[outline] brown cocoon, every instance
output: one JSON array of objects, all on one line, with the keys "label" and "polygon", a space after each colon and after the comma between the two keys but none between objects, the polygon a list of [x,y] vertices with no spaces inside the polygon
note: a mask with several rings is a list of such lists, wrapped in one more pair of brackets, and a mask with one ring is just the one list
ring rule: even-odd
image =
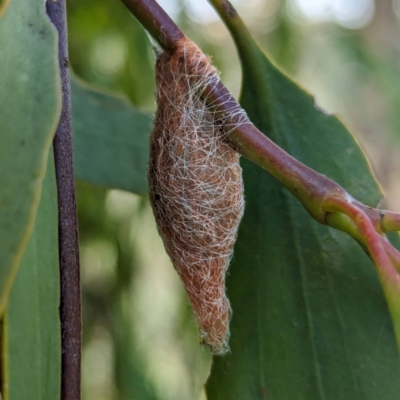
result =
[{"label": "brown cocoon", "polygon": [[[204,86],[218,83],[218,75],[207,57],[188,39],[180,39],[176,48],[162,54],[156,63],[157,99],[157,110],[152,134],[148,175],[151,201],[159,232],[170,257],[183,282],[201,330],[201,340],[209,345],[215,354],[223,354],[228,350],[229,324],[231,309],[225,293],[225,276],[232,253],[244,207],[242,172],[239,162],[239,155],[224,141],[232,126],[231,115],[217,116],[206,104]],[[239,109],[234,112],[239,115],[244,111]]]}]

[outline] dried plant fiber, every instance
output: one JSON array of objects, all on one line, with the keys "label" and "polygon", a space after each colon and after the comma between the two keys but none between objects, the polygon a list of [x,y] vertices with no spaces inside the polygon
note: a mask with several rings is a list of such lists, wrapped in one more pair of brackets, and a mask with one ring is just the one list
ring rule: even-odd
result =
[{"label": "dried plant fiber", "polygon": [[[185,38],[180,40],[176,48],[165,52],[159,57],[156,64],[157,104],[154,127],[151,136],[151,145],[148,175],[151,201],[159,232],[169,255],[184,284],[200,328],[201,341],[209,345],[215,354],[223,354],[228,350],[229,324],[231,309],[225,293],[225,276],[232,253],[244,207],[242,172],[239,162],[239,156],[225,140],[233,126],[231,122],[232,115],[217,116],[208,106],[204,90],[205,86],[219,82],[217,72],[208,59],[192,42]],[[236,117],[241,113],[246,116],[240,107],[235,113]]]}]

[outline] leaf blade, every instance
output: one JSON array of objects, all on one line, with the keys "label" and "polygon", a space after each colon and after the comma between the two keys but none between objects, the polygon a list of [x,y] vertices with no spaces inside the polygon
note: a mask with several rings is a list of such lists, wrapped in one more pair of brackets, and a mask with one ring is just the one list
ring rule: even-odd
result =
[{"label": "leaf blade", "polygon": [[58,249],[58,222],[57,193],[53,155],[52,150],[49,155],[49,164],[43,186],[41,201],[38,211],[34,230],[23,258],[8,301],[4,320],[3,369],[3,395],[6,400],[56,400],[60,399],[61,357],[61,333],[59,311],[60,291]]},{"label": "leaf blade", "polygon": [[0,65],[0,181],[0,219],[1,223],[0,234],[2,245],[0,252],[0,315],[4,310],[6,300],[32,230],[36,213],[40,200],[41,189],[46,169],[47,157],[58,119],[61,106],[61,96],[58,70],[57,35],[45,12],[43,1],[15,0],[8,4],[0,20],[0,47],[2,51],[2,61]]},{"label": "leaf blade", "polygon": [[73,78],[71,82],[74,143],[75,171],[78,179],[99,186],[127,190],[137,194],[143,194],[147,192],[147,162],[149,151],[149,135],[152,117],[133,108],[125,98],[95,90]]},{"label": "leaf blade", "polygon": [[[301,205],[273,179],[247,160],[243,160],[246,201],[246,209],[227,282],[228,294],[232,302],[231,345],[232,353],[224,359],[215,358],[211,376],[207,384],[209,400],[238,398],[299,399],[392,399],[399,390],[397,376],[400,371],[400,365],[389,314],[377,276],[372,263],[355,243],[342,233],[319,225],[309,217]],[[258,48],[235,14],[228,15],[219,9],[236,42],[243,68],[242,105],[258,128],[300,161],[335,180],[357,198],[374,207],[381,197],[379,188],[371,173],[369,165],[353,137],[336,117],[325,115],[315,108],[313,99],[273,65]]]}]

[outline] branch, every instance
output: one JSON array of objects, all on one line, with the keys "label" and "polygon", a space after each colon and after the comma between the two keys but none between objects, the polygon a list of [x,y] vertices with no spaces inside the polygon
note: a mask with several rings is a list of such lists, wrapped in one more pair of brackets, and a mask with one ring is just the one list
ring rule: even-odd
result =
[{"label": "branch", "polygon": [[385,296],[392,317],[394,330],[395,330],[397,343],[400,351],[400,277],[399,273],[400,269],[400,254],[387,240],[384,236],[379,235],[367,214],[354,204],[349,203],[344,200],[332,197],[334,198],[329,199],[330,207],[346,214],[356,223],[362,241],[368,252],[376,267]]},{"label": "branch", "polygon": [[382,210],[381,213],[381,228],[384,232],[395,231],[399,231],[400,229],[400,214],[388,211]]},{"label": "branch", "polygon": [[[315,219],[325,224],[325,212],[320,208],[321,200],[326,196],[326,191],[344,194],[345,190],[328,178],[318,173],[295,159],[278,146],[256,128],[249,119],[243,122],[243,117],[238,116],[236,121],[234,117],[231,123],[235,126],[231,131],[228,139],[236,150],[253,162],[261,167],[278,180],[302,202]],[[181,39],[184,35],[155,0],[122,0],[127,7],[164,49],[171,50],[176,46],[176,42]],[[211,84],[204,89],[205,97],[209,100],[210,106],[217,114],[233,114],[240,106],[220,80],[217,85]]]},{"label": "branch", "polygon": [[[400,253],[385,239],[384,232],[396,230],[400,230],[400,214],[371,208],[357,201],[337,183],[313,170],[295,159],[274,143],[256,128],[248,118],[244,121],[243,116],[231,119],[233,127],[227,139],[237,151],[265,170],[282,184],[299,200],[314,219],[321,223],[346,232],[360,244],[374,261],[392,317],[398,343],[400,350]],[[164,11],[154,0],[121,0],[130,11],[166,51],[173,52],[177,46],[177,42],[185,36]],[[213,83],[202,89],[209,107],[218,115],[235,115],[240,106],[220,81],[216,84]],[[244,41],[250,34],[235,10],[228,0],[210,0],[228,27],[240,27],[240,32],[245,36],[235,39]],[[234,35],[235,29],[231,29]]]},{"label": "branch", "polygon": [[58,30],[59,36],[58,48],[59,52],[59,63],[62,87],[62,110],[55,137],[53,142],[58,196],[59,228],[59,249],[61,292],[60,312],[62,337],[62,361],[61,400],[80,400],[81,345],[81,305],[79,259],[77,224],[73,162],[71,112],[70,85],[65,0],[59,0],[57,2],[51,1],[45,2],[48,16]]},{"label": "branch", "polygon": [[[324,200],[333,196],[348,199],[352,197],[337,183],[306,166],[291,156],[273,142],[255,127],[248,118],[245,122],[233,119],[232,123],[235,125],[228,138],[234,148],[244,156],[265,170],[287,188],[294,196],[298,198],[312,217],[322,224],[329,224],[327,214],[332,211],[324,205]],[[143,26],[165,50],[173,50],[178,40],[185,36],[155,0],[122,0],[131,13],[136,17]],[[218,114],[233,114],[240,106],[220,81],[217,85],[212,84],[204,89],[205,97],[209,99],[210,107]],[[238,17],[230,3],[225,0],[211,1],[215,7],[220,11],[231,17]],[[400,229],[400,215],[391,213],[391,218],[386,217],[382,227],[385,231]],[[368,215],[381,226],[382,212],[378,210],[369,208]],[[348,224],[339,223],[336,227],[349,233]],[[396,223],[392,222],[397,218]]]}]

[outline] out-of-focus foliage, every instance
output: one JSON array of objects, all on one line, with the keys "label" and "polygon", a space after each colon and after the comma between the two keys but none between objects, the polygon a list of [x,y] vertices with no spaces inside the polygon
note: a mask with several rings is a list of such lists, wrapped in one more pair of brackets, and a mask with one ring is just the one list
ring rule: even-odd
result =
[{"label": "out-of-focus foliage", "polygon": [[179,281],[173,272],[162,249],[162,244],[156,233],[152,215],[146,199],[116,191],[107,192],[79,186],[78,199],[80,226],[83,294],[84,304],[84,346],[83,359],[84,397],[100,399],[175,399],[196,398],[193,394],[199,392],[208,373],[204,357],[197,345],[196,330]]},{"label": "out-of-focus foliage", "polygon": [[149,132],[152,122],[151,115],[139,111],[131,106],[124,97],[96,90],[73,77],[71,82],[73,126],[74,138],[74,163],[76,179],[106,188],[122,189],[137,194],[145,194],[147,190],[147,162],[149,150]]},{"label": "out-of-focus foliage", "polygon": [[[164,252],[146,199],[115,191],[107,192],[87,186],[79,186],[78,190],[84,297],[84,327],[83,386],[85,399],[124,399],[197,400],[208,373],[211,360],[209,351],[198,346],[195,325],[180,283]],[[264,48],[283,68],[296,77],[308,90],[316,95],[317,102],[329,112],[338,112],[361,139],[385,188],[390,188],[388,205],[399,210],[400,186],[398,180],[400,166],[398,138],[399,134],[398,104],[400,97],[398,88],[399,20],[393,8],[400,9],[397,1],[377,0],[372,20],[356,29],[348,29],[329,18],[321,19],[306,13],[306,3],[317,3],[310,0],[236,0],[234,4]],[[68,12],[71,65],[77,74],[88,81],[127,94],[135,105],[146,111],[154,111],[153,56],[150,43],[142,29],[118,1],[102,0],[68,0]],[[222,79],[237,97],[240,85],[240,67],[231,39],[224,26],[210,9],[206,0],[160,0],[185,32],[205,51],[213,56],[213,61],[220,70]],[[358,8],[370,7],[371,1],[347,0],[348,4],[358,4]]]},{"label": "out-of-focus foliage", "polygon": [[146,34],[141,27],[131,16],[120,2],[104,0],[99,1],[93,0],[86,0],[82,1],[70,0],[67,5],[68,9],[70,54],[73,70],[86,80],[108,88],[117,90],[128,95],[135,105],[151,107],[153,102],[154,82],[152,71],[153,67],[153,56],[151,47]]}]

